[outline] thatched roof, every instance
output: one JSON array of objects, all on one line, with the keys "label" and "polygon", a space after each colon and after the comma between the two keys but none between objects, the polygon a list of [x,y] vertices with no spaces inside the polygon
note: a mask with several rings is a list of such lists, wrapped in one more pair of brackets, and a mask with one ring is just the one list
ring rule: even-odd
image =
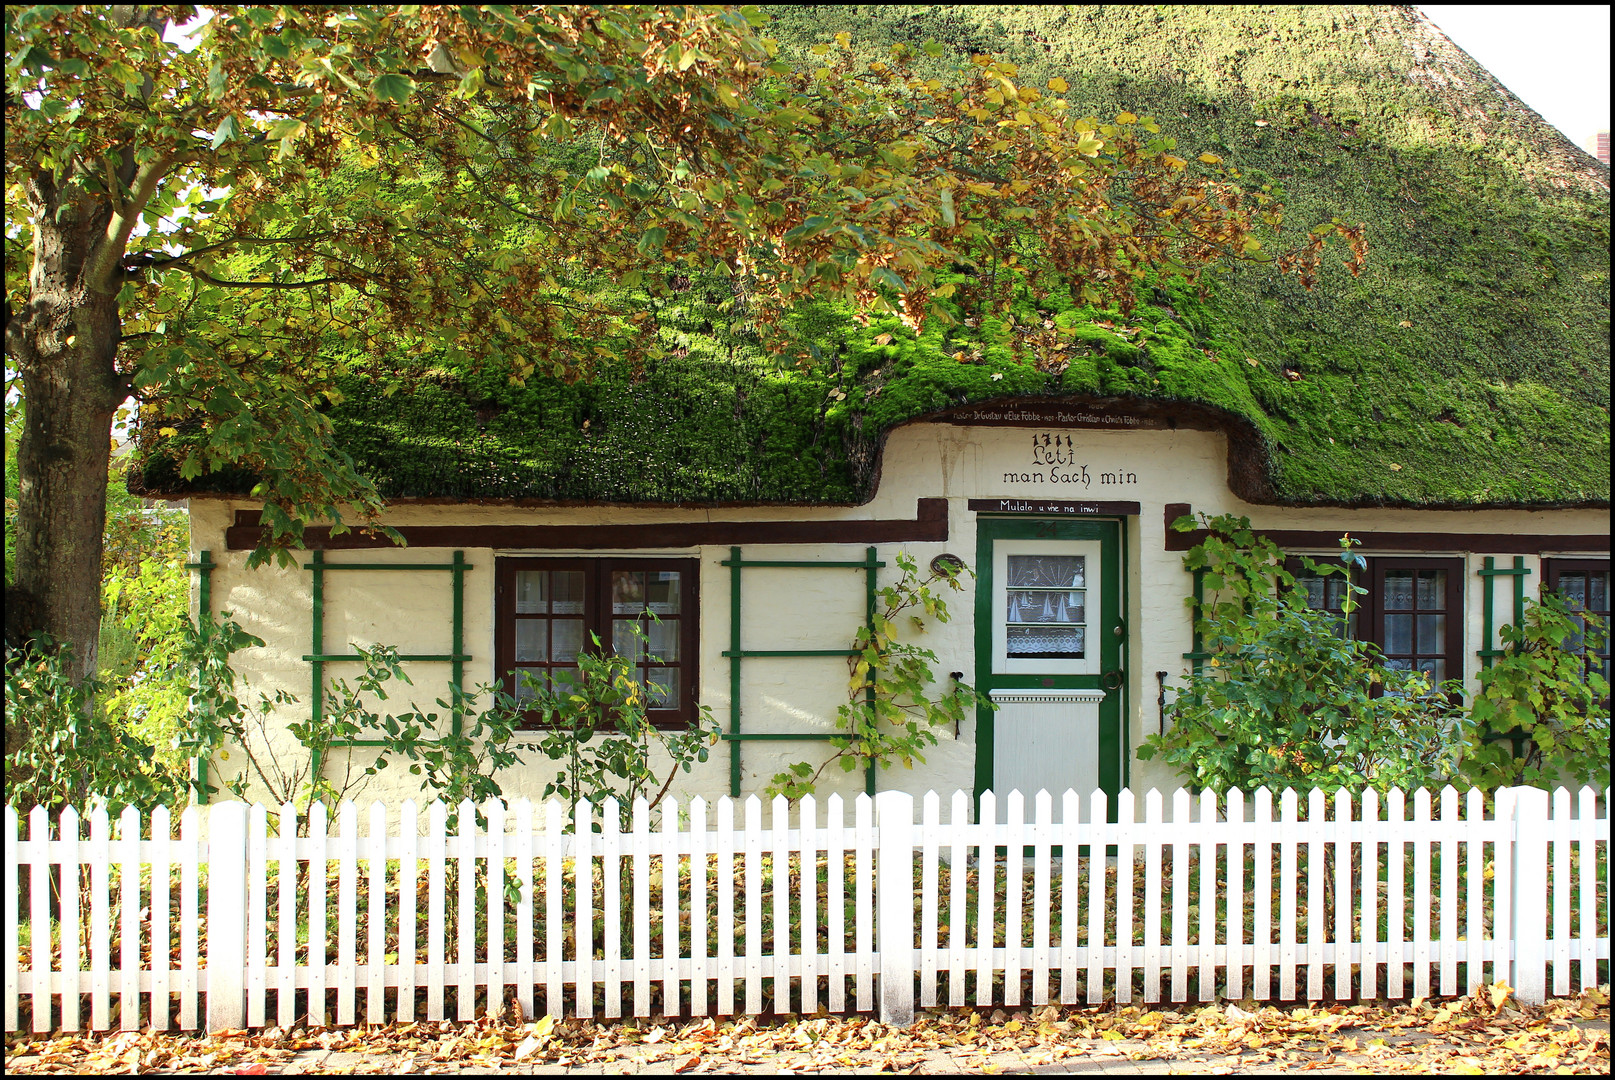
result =
[{"label": "thatched roof", "polygon": [[[714,311],[724,297],[699,286],[687,293],[674,360],[575,387],[538,379],[514,388],[496,378],[437,368],[401,395],[384,399],[357,378],[332,416],[340,442],[393,498],[651,503],[855,503],[871,496],[883,437],[893,426],[960,404],[1013,397],[1117,402],[1226,427],[1232,434],[1231,477],[1247,499],[1287,503],[1540,507],[1609,504],[1609,170],[1560,135],[1412,8],[900,7],[780,7],[772,31],[790,54],[845,30],[877,53],[894,41],[940,40],[958,55],[990,51],[1017,62],[1026,81],[1066,78],[1073,107],[1102,116],[1125,109],[1154,115],[1183,148],[1214,152],[1283,187],[1290,223],[1340,219],[1368,224],[1370,266],[1355,280],[1330,259],[1312,292],[1270,270],[1245,268],[1221,277],[1205,300],[1172,283],[1144,289],[1123,334],[1111,314],[1079,308],[1050,313],[1076,328],[1086,351],[1057,376],[1009,360],[1015,328],[992,321],[875,344],[895,324],[863,326],[835,308],[804,310],[794,321],[797,338],[829,359],[810,374],[775,370]],[[243,476],[214,475],[185,486],[159,452],[148,460],[143,487],[178,494],[245,491]]]}]

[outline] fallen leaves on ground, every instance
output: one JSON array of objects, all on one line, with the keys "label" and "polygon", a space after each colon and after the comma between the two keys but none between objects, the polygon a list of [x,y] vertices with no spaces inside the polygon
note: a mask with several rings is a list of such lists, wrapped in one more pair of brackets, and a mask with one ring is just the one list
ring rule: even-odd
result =
[{"label": "fallen leaves on ground", "polygon": [[206,1036],[124,1032],[43,1039],[15,1033],[4,1040],[7,1073],[187,1073],[276,1074],[292,1066],[304,1072],[376,1074],[486,1070],[504,1065],[648,1067],[648,1072],[728,1072],[737,1066],[766,1064],[780,1072],[838,1069],[1008,1072],[1078,1057],[1121,1057],[1179,1067],[1199,1065],[1240,1069],[1256,1066],[1389,1072],[1608,1074],[1610,1062],[1608,986],[1534,1007],[1520,1006],[1504,986],[1482,986],[1469,997],[1402,1003],[1325,1003],[1280,1007],[1244,1003],[1069,1006],[924,1011],[911,1027],[896,1029],[864,1016],[697,1018],[570,1019],[513,1023],[487,1017],[471,1022],[429,1021],[343,1029],[235,1031]]}]

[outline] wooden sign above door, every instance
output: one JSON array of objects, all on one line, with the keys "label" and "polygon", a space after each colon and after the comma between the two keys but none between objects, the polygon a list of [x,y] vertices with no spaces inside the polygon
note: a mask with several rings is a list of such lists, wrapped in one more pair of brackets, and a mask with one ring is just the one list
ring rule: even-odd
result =
[{"label": "wooden sign above door", "polygon": [[1140,503],[1121,501],[1099,501],[1095,502],[1014,498],[996,499],[972,499],[967,501],[967,507],[970,511],[985,513],[1007,513],[1049,516],[1132,516],[1140,514]]}]

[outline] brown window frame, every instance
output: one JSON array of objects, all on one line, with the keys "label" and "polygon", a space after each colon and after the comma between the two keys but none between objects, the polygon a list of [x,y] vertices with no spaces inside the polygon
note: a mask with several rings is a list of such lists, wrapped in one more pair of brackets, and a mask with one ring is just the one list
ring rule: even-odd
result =
[{"label": "brown window frame", "polygon": [[[1417,625],[1415,621],[1412,657],[1416,666],[1418,658],[1439,655],[1445,662],[1445,679],[1462,679],[1464,675],[1464,601],[1465,561],[1460,557],[1424,557],[1363,554],[1366,568],[1350,570],[1350,580],[1367,591],[1360,598],[1353,625],[1354,639],[1375,644],[1387,660],[1400,659],[1386,653],[1384,590],[1386,572],[1405,570],[1445,570],[1447,575],[1442,613],[1447,616],[1445,647],[1440,654],[1420,654],[1417,648]],[[1292,556],[1286,562],[1287,569],[1299,578],[1301,574],[1300,556]],[[1329,556],[1308,556],[1316,563],[1323,563]],[[1418,614],[1415,607],[1409,613]]]},{"label": "brown window frame", "polygon": [[[1612,562],[1608,559],[1582,558],[1562,558],[1550,557],[1543,559],[1543,587],[1558,594],[1560,577],[1564,572],[1597,573],[1610,574]],[[1611,625],[1611,612],[1607,609],[1587,609],[1603,617],[1607,625]],[[1605,668],[1609,663],[1607,652],[1611,643],[1606,641]],[[1609,604],[1609,583],[1606,583],[1605,602]]]},{"label": "brown window frame", "polygon": [[[517,614],[515,610],[516,573],[526,570],[579,570],[584,573],[583,648],[592,648],[591,633],[599,636],[603,647],[610,648],[613,619],[622,618],[613,612],[610,591],[613,571],[680,570],[678,660],[654,665],[679,669],[681,686],[675,707],[648,709],[647,717],[656,727],[674,729],[687,727],[694,721],[699,693],[699,640],[698,577],[700,560],[693,557],[621,556],[509,556],[496,559],[495,632],[496,675],[506,694],[515,695],[517,666],[544,669],[567,666],[548,662],[517,665],[515,652]],[[520,730],[535,731],[545,727],[536,711],[524,712]],[[639,678],[644,679],[648,664],[638,664]]]}]

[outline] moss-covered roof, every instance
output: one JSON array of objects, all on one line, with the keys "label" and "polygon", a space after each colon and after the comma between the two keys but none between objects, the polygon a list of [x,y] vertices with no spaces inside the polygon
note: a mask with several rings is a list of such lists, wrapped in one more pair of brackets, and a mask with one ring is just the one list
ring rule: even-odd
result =
[{"label": "moss-covered roof", "polygon": [[[942,41],[955,55],[990,51],[1017,62],[1026,81],[1066,78],[1072,107],[1092,114],[1150,113],[1187,149],[1224,155],[1250,175],[1282,185],[1291,224],[1338,218],[1367,224],[1371,261],[1359,279],[1328,259],[1312,292],[1266,268],[1243,267],[1220,277],[1205,299],[1171,282],[1148,286],[1128,318],[1089,309],[1047,310],[909,336],[893,322],[864,325],[832,307],[805,309],[794,317],[795,338],[823,359],[811,371],[779,370],[727,324],[720,287],[697,281],[667,323],[675,357],[573,387],[537,378],[518,388],[491,376],[436,367],[391,398],[361,375],[345,384],[346,400],[330,412],[339,442],[392,498],[678,503],[863,501],[872,494],[883,435],[895,425],[951,406],[1018,395],[1121,400],[1224,418],[1234,436],[1236,484],[1249,499],[1290,503],[1480,506],[1608,505],[1609,493],[1609,170],[1567,141],[1410,7],[906,7],[779,7],[772,31],[790,54],[845,30],[875,53],[895,41]],[[1076,327],[1079,346],[1065,371],[1051,375],[1024,360],[1045,319]],[[218,474],[182,485],[162,453],[149,456],[141,487],[176,494],[245,491],[244,477]]]}]

